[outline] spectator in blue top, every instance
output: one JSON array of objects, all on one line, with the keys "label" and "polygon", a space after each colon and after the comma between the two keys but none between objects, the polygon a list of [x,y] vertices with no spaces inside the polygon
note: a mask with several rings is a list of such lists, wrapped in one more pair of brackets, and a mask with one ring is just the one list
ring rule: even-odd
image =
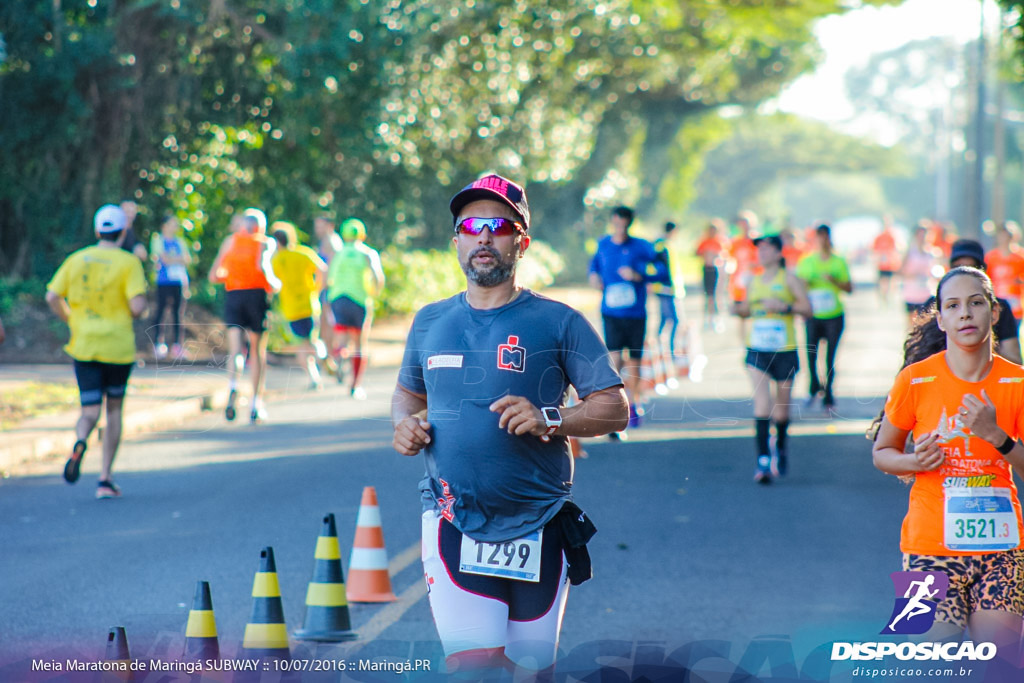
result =
[{"label": "spectator in blue top", "polygon": [[[179,223],[175,216],[165,216],[161,224],[160,233],[153,235],[150,248],[151,257],[157,268],[156,276],[157,298],[155,314],[152,323],[155,358],[161,359],[167,356],[170,341],[172,358],[179,359],[184,356],[182,328],[181,324],[185,302],[188,297],[189,284],[187,266],[191,264],[191,255],[185,241],[178,235]],[[161,324],[167,309],[171,314],[171,325]]]},{"label": "spectator in blue top", "polygon": [[[634,219],[634,210],[625,206],[617,206],[611,213],[612,234],[601,239],[590,265],[590,281],[593,287],[602,291],[602,313],[605,341],[616,368],[622,376],[630,406],[629,427],[637,427],[641,422],[637,408],[639,375],[639,367],[643,355],[646,329],[646,289],[648,268],[655,260],[654,249],[649,241],[629,235],[629,229]],[[622,354],[624,350],[628,352],[628,358]]]}]

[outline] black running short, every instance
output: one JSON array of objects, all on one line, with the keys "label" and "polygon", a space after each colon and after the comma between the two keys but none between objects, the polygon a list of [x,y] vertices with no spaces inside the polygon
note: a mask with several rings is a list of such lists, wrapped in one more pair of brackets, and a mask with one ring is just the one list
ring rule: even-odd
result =
[{"label": "black running short", "polygon": [[224,321],[226,325],[240,327],[256,333],[263,333],[266,329],[266,318],[270,307],[267,292],[262,289],[242,289],[227,291],[225,295],[225,310]]},{"label": "black running short", "polygon": [[719,270],[717,266],[704,266],[703,273],[703,285],[705,295],[711,297],[715,296],[719,277]]},{"label": "black running short", "polygon": [[96,361],[84,361],[74,360],[74,366],[75,374],[80,393],[80,402],[82,406],[98,405],[102,403],[104,394],[110,398],[123,398],[126,392],[126,388],[132,368],[134,364],[115,364]]},{"label": "black running short", "polygon": [[464,591],[504,602],[509,608],[508,619],[514,621],[532,621],[540,618],[550,611],[560,587],[564,583],[562,547],[557,530],[552,527],[544,531],[541,544],[540,576],[538,582],[529,582],[460,572],[460,556],[463,534],[450,523],[442,519],[439,525],[438,543],[441,559],[448,575],[455,585]]},{"label": "black running short", "polygon": [[312,333],[314,326],[314,322],[311,317],[292,321],[289,322],[289,326],[293,334],[300,339],[309,339]]},{"label": "black running short", "polygon": [[360,305],[350,298],[346,296],[342,296],[331,301],[331,308],[335,322],[335,326],[361,329],[366,321],[367,313],[366,308]]},{"label": "black running short", "polygon": [[753,367],[763,372],[777,382],[782,382],[793,379],[799,370],[799,357],[796,350],[786,351],[760,351],[747,348],[746,365]]},{"label": "black running short", "polygon": [[647,322],[645,318],[628,318],[603,316],[604,330],[606,345],[610,352],[616,352],[624,350],[628,350],[631,359],[636,360],[642,359]]}]

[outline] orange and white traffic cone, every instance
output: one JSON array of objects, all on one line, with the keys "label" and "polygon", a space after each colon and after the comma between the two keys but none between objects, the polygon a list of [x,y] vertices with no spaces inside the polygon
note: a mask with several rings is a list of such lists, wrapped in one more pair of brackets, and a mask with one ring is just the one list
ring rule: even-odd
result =
[{"label": "orange and white traffic cone", "polygon": [[[640,371],[639,393],[643,396],[654,390],[656,386],[654,371],[651,360],[652,356],[651,348],[649,344],[645,344],[643,355],[641,360]],[[638,396],[635,402],[640,403],[641,401]]]},{"label": "orange and white traffic cone", "polygon": [[689,376],[690,366],[690,360],[688,340],[688,329],[686,325],[683,325],[680,337],[680,344],[674,362],[677,377],[681,378],[685,378]]},{"label": "orange and white traffic cone", "polygon": [[654,377],[654,391],[659,395],[663,396],[668,394],[668,376],[665,359],[665,352],[659,340],[653,347],[654,356],[651,361]]},{"label": "orange and white traffic cone", "polygon": [[375,488],[367,485],[363,490],[354,542],[350,558],[348,581],[346,585],[346,591],[349,602],[375,603],[397,601],[393,592],[388,571],[388,561],[383,536],[380,513]]}]

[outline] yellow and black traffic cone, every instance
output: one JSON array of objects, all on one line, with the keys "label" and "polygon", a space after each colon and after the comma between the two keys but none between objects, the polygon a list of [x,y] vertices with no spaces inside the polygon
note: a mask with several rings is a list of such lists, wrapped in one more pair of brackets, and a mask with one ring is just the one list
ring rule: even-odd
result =
[{"label": "yellow and black traffic cone", "polygon": [[323,529],[317,539],[313,577],[307,588],[305,617],[302,628],[293,634],[296,639],[324,642],[339,642],[357,638],[357,634],[352,632],[334,514],[329,512],[323,519]]},{"label": "yellow and black traffic cone", "polygon": [[290,659],[290,651],[273,551],[272,547],[266,547],[261,550],[259,571],[255,575],[252,593],[253,605],[250,619],[245,628],[242,646],[243,657]]},{"label": "yellow and black traffic cone", "polygon": [[131,658],[128,645],[125,628],[120,626],[111,628],[108,634],[104,660],[112,664],[112,669],[105,672],[100,678],[104,681],[128,681],[133,679],[133,674],[131,670]]},{"label": "yellow and black traffic cone", "polygon": [[188,616],[185,645],[182,657],[187,660],[198,661],[220,658],[219,645],[209,583],[205,581],[198,581],[196,585],[193,604]]}]

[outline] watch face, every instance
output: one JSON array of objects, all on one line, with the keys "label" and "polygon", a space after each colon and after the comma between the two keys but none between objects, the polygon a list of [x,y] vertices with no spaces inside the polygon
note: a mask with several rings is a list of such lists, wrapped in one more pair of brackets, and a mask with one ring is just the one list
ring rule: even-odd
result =
[{"label": "watch face", "polygon": [[547,407],[542,409],[542,412],[545,420],[550,423],[561,422],[561,416],[557,408]]}]

